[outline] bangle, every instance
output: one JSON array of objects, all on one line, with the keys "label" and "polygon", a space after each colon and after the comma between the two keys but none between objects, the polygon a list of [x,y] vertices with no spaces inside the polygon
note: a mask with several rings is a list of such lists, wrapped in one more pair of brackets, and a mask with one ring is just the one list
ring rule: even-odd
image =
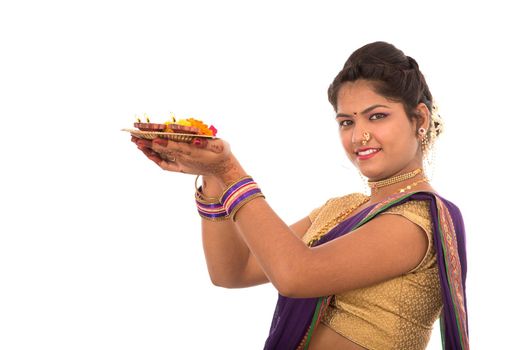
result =
[{"label": "bangle", "polygon": [[198,198],[196,200],[197,210],[202,219],[205,219],[211,221],[221,221],[229,219],[229,216],[220,203],[216,204],[217,203],[206,203],[200,202]]},{"label": "bangle", "polygon": [[265,198],[257,184],[253,180],[251,177],[247,176],[240,179],[228,187],[224,192],[219,201],[221,202],[228,216],[232,218],[235,222],[235,215],[239,209],[252,200],[259,197],[263,197]]},{"label": "bangle", "polygon": [[198,186],[198,180],[201,175],[197,175],[195,179],[195,194],[198,194],[199,198],[206,202],[210,203],[212,202],[219,203],[219,198],[207,197],[203,194],[202,187],[203,186]]},{"label": "bangle", "polygon": [[199,176],[196,177],[195,184],[195,199],[198,213],[203,219],[211,221],[221,221],[229,219],[229,217],[222,204],[217,200],[213,198],[209,198],[204,196],[202,192],[202,187],[197,187],[197,181]]}]

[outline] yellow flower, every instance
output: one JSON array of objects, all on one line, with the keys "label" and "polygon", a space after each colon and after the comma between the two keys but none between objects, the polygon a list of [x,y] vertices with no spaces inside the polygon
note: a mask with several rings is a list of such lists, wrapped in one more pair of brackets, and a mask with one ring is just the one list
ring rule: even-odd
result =
[{"label": "yellow flower", "polygon": [[181,119],[177,121],[176,120],[175,124],[183,126],[192,126],[191,122],[189,120],[183,119]]}]

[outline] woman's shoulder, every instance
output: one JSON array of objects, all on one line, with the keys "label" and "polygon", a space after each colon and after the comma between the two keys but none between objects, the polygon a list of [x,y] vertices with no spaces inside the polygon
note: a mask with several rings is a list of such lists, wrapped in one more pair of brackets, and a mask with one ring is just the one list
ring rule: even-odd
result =
[{"label": "woman's shoulder", "polygon": [[431,234],[431,225],[430,204],[428,200],[423,200],[413,199],[391,207],[384,211],[381,215],[388,214],[393,214],[402,216],[424,229],[428,235]]},{"label": "woman's shoulder", "polygon": [[412,213],[416,215],[425,217],[429,216],[430,205],[429,201],[415,199],[408,201],[404,202],[395,206],[390,207],[384,212],[404,213],[408,213],[406,212]]},{"label": "woman's shoulder", "polygon": [[454,217],[461,217],[461,211],[457,205],[452,201],[444,197],[440,194],[436,192],[416,192],[410,197],[410,201],[423,201],[425,200],[428,204],[428,206],[433,206],[431,205],[436,204],[436,210],[439,211],[444,208]]},{"label": "woman's shoulder", "polygon": [[403,207],[412,207],[410,208],[423,207],[428,208],[435,203],[438,205],[443,206],[450,210],[460,212],[459,207],[453,202],[449,200],[445,197],[435,191],[418,191],[407,194],[397,194],[390,197],[383,201],[379,206],[390,207],[400,206]]},{"label": "woman's shoulder", "polygon": [[362,193],[351,193],[342,196],[334,197],[329,199],[322,205],[314,209],[309,215],[311,222],[313,222],[317,217],[322,216],[332,216],[337,214],[351,206],[358,204],[368,198],[368,196]]},{"label": "woman's shoulder", "polygon": [[411,221],[425,228],[431,225],[431,221],[437,217],[431,214],[433,209],[435,214],[445,211],[449,213],[453,219],[458,219],[462,222],[462,218],[460,210],[457,205],[434,192],[419,191],[421,192],[414,192],[400,201],[393,199],[389,201],[385,201],[386,205],[384,205],[387,209],[380,211],[384,214],[397,214],[405,217]]}]

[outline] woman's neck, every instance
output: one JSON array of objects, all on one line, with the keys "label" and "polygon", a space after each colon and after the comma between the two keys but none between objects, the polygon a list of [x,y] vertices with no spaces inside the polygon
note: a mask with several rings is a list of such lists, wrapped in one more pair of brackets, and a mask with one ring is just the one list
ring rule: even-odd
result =
[{"label": "woman's neck", "polygon": [[371,193],[369,203],[377,203],[385,199],[394,194],[402,192],[411,192],[417,190],[426,190],[430,187],[426,176],[420,168],[420,170],[414,169],[416,170],[404,173],[376,182],[370,182]]}]

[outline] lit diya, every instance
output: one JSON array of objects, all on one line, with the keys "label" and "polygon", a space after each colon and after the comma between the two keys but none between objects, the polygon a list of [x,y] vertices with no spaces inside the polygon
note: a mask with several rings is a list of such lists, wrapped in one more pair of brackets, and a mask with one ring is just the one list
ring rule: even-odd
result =
[{"label": "lit diya", "polygon": [[146,119],[146,123],[143,123],[138,117],[133,126],[142,131],[154,132],[175,133],[179,134],[202,135],[214,137],[216,136],[217,130],[213,125],[209,126],[200,120],[192,118],[176,120],[173,114],[171,120],[162,124],[158,123],[151,123],[148,116]]}]

